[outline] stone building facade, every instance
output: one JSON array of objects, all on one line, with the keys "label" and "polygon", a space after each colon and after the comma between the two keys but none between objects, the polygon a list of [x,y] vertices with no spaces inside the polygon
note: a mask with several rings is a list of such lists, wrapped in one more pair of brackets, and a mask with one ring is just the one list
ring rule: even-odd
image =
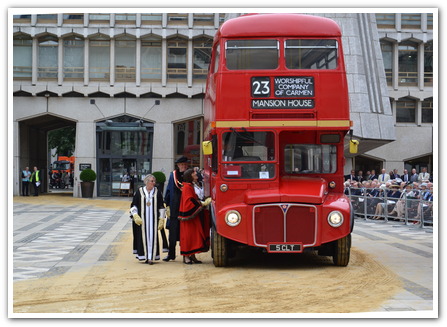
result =
[{"label": "stone building facade", "polygon": [[[200,166],[200,148],[205,82],[213,36],[222,22],[240,14],[216,13],[78,13],[34,14],[23,9],[23,14],[14,15],[11,35],[13,50],[12,86],[13,166],[15,196],[20,192],[20,170],[26,166],[37,166],[45,172],[53,160],[47,145],[48,131],[72,125],[76,129],[75,154],[76,159],[73,194],[80,197],[79,175],[81,166],[90,165],[98,174],[96,196],[111,196],[115,194],[114,184],[126,170],[135,173],[139,177],[154,171],[163,171],[167,174],[173,169],[175,159],[182,155],[188,156],[193,165]],[[432,165],[433,81],[427,73],[427,57],[433,54],[433,14],[426,13],[414,14],[419,24],[407,26],[405,14],[379,15],[372,13],[320,14],[338,22],[342,29],[350,95],[351,117],[354,137],[360,140],[359,154],[352,156],[346,151],[346,170],[379,167],[403,169],[404,165]],[[407,138],[418,134],[416,147]],[[411,61],[411,55],[417,55],[416,69]],[[42,190],[48,190],[48,181],[44,180]]]}]

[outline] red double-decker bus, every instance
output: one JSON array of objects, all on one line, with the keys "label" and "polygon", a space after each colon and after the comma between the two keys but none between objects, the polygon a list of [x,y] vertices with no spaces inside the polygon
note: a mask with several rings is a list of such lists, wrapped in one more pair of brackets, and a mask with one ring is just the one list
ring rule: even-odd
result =
[{"label": "red double-decker bus", "polygon": [[349,261],[353,220],[349,200],[343,193],[344,139],[351,126],[347,83],[343,56],[340,27],[333,21],[323,17],[295,14],[253,14],[231,19],[222,24],[214,39],[210,69],[208,76],[204,112],[204,178],[206,194],[212,197],[211,211],[212,223],[212,255],[215,266],[226,266],[241,245],[259,247],[270,253],[300,253],[307,250],[317,250],[320,255],[332,256],[335,265],[346,266]]}]

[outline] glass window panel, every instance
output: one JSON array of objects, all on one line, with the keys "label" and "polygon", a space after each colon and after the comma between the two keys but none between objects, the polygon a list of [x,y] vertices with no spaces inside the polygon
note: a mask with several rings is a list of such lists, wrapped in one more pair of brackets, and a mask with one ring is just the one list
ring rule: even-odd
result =
[{"label": "glass window panel", "polygon": [[425,44],[424,49],[424,81],[425,85],[430,86],[434,85],[433,84],[433,42],[429,42]]},{"label": "glass window panel", "polygon": [[401,27],[410,29],[421,28],[421,14],[413,13],[407,13],[409,14],[404,13],[402,14],[401,15]]},{"label": "glass window panel", "polygon": [[232,162],[222,165],[222,173],[224,178],[259,179],[270,179],[275,177],[275,165],[269,161],[275,161],[275,152],[274,148],[275,136],[273,132],[261,132],[234,131],[222,134],[222,162]]},{"label": "glass window panel", "polygon": [[83,24],[84,18],[84,14],[80,13],[75,13],[77,14],[63,14],[63,20],[64,24]]},{"label": "glass window panel", "polygon": [[32,39],[27,36],[21,36],[13,39],[13,78],[31,78],[32,74]]},{"label": "glass window panel", "polygon": [[237,131],[223,133],[222,140],[223,147],[222,160],[225,161],[271,161],[275,159],[274,154],[274,132],[259,132]]},{"label": "glass window panel", "polygon": [[64,78],[83,78],[84,66],[84,40],[78,37],[72,36],[74,37],[64,39],[64,59],[63,66]]},{"label": "glass window panel", "polygon": [[425,100],[422,103],[422,123],[433,123],[433,98],[429,98],[431,99]]},{"label": "glass window panel", "polygon": [[37,17],[37,23],[42,23],[40,24],[47,23],[56,23],[57,21],[57,14],[38,14]]},{"label": "glass window panel", "polygon": [[325,144],[321,145],[311,144],[287,144],[284,149],[284,168],[286,173],[293,174],[302,174],[325,173],[335,173],[337,169],[337,149],[335,145],[331,145]]},{"label": "glass window panel", "polygon": [[167,72],[168,74],[168,78],[173,79],[186,79],[187,75],[187,41],[183,39],[178,38],[168,40],[167,64],[168,66]]},{"label": "glass window panel", "polygon": [[115,59],[116,67],[115,65],[116,80],[120,81],[125,80],[135,80],[135,76],[136,72],[135,70],[136,64],[136,43],[135,39],[127,38],[121,38],[116,40],[115,45]]},{"label": "glass window panel", "polygon": [[427,28],[428,30],[432,30],[433,28],[433,15],[432,13],[428,13],[427,16]]},{"label": "glass window panel", "polygon": [[328,39],[317,39],[311,40],[305,39],[298,39],[294,40],[287,40],[285,46],[286,66],[290,69],[337,69],[337,55],[338,51],[337,46],[337,41]]},{"label": "glass window panel", "polygon": [[188,14],[186,13],[168,13],[167,16],[168,21],[168,25],[187,25],[188,19]]},{"label": "glass window panel", "polygon": [[141,78],[146,80],[151,79],[161,79],[162,52],[161,44],[161,40],[157,39],[142,39],[141,56]]},{"label": "glass window panel", "polygon": [[162,14],[160,13],[152,13],[150,14],[141,14],[141,18],[142,24],[146,24],[150,25],[155,24],[161,24],[162,18]]},{"label": "glass window panel", "polygon": [[110,41],[107,39],[102,39],[98,38],[96,39],[92,39],[89,44],[89,60],[90,64],[89,73],[91,79],[95,80],[108,80],[110,77],[109,73],[110,69]]},{"label": "glass window panel", "polygon": [[208,38],[202,38],[194,40],[193,45],[194,49],[193,62],[193,78],[202,79],[206,79],[210,62],[211,56],[212,39]]},{"label": "glass window panel", "polygon": [[95,24],[102,25],[106,25],[106,26],[110,24],[110,14],[94,13],[90,14],[89,15],[89,23],[90,25]]},{"label": "glass window panel", "polygon": [[399,85],[406,86],[413,86],[417,85],[418,65],[418,59],[417,44],[410,42],[403,42],[398,46],[399,56]]},{"label": "glass window panel", "polygon": [[58,49],[58,41],[55,37],[47,36],[40,39],[39,38],[38,56],[38,78],[48,78],[52,79],[57,78]]},{"label": "glass window panel", "polygon": [[405,99],[397,101],[396,106],[396,122],[401,123],[415,123],[416,113],[416,103],[414,100],[408,99],[406,100]]},{"label": "glass window panel", "polygon": [[276,69],[278,66],[279,46],[277,40],[270,40],[237,40],[227,41],[226,46],[226,65],[228,69],[233,70]]},{"label": "glass window panel", "polygon": [[124,13],[126,14],[115,14],[115,21],[119,23],[122,22],[130,22],[128,21],[135,22],[136,20],[136,14]]},{"label": "glass window panel", "polygon": [[393,48],[392,43],[381,40],[380,43],[383,60],[385,71],[387,83],[389,85],[393,84],[392,83],[392,77],[393,57]]},{"label": "glass window panel", "polygon": [[395,28],[395,14],[387,14],[381,13],[377,13],[375,14],[376,18],[376,21],[379,28]]},{"label": "glass window panel", "polygon": [[214,14],[212,13],[194,13],[193,15],[194,25],[201,26],[205,25],[212,26],[214,25]]}]

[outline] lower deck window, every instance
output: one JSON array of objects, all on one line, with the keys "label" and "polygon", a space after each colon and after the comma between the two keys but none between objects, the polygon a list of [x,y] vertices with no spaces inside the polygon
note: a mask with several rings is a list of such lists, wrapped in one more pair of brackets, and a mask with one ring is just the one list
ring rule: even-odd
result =
[{"label": "lower deck window", "polygon": [[337,157],[336,145],[325,145],[305,144],[289,144],[285,146],[284,153],[284,168],[286,173],[293,174],[302,174],[325,173],[335,173],[336,169]]}]

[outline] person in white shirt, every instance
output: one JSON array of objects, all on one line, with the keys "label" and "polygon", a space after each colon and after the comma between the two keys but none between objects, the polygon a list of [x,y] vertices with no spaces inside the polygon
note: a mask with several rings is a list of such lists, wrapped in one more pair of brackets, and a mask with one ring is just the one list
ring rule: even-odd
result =
[{"label": "person in white shirt", "polygon": [[382,184],[383,184],[390,180],[390,175],[386,173],[386,169],[382,169],[381,173],[378,177],[378,181]]},{"label": "person in white shirt", "polygon": [[429,181],[430,175],[427,171],[427,168],[425,167],[423,167],[421,173],[420,172],[418,176],[418,180],[421,184],[423,182],[427,182]]}]

